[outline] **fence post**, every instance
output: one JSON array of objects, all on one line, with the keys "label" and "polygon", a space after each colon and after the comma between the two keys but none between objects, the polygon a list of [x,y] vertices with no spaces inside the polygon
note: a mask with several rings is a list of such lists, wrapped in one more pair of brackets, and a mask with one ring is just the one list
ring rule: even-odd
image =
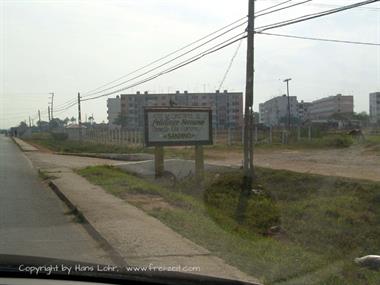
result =
[{"label": "fence post", "polygon": [[297,131],[297,141],[300,141],[301,139],[301,130],[300,126],[298,126]]},{"label": "fence post", "polygon": [[272,133],[272,126],[270,126],[269,131],[269,143],[272,144],[272,138],[273,140]]},{"label": "fence post", "polygon": [[308,138],[310,142],[312,138],[311,129],[311,124],[308,128]]}]

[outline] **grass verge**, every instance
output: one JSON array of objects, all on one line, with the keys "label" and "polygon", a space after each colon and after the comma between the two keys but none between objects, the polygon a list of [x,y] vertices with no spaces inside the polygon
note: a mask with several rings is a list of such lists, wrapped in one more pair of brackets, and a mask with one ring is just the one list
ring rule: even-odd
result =
[{"label": "grass verge", "polygon": [[[278,211],[279,220],[269,218],[264,221],[271,221],[264,226],[269,227],[278,222],[278,232],[269,235],[253,222],[240,223],[232,213],[239,204],[239,193],[238,189],[241,178],[241,172],[220,175],[208,174],[205,183],[205,191],[201,191],[190,181],[181,181],[175,189],[167,185],[138,177],[109,166],[98,166],[77,170],[92,183],[102,186],[107,191],[137,206],[189,239],[206,248],[232,265],[261,280],[266,284],[274,284],[302,280],[301,284],[380,284],[380,273],[353,265],[353,257],[364,255],[378,253],[380,248],[380,185],[376,183],[274,170],[257,168],[257,181],[256,188],[260,188],[264,196],[270,198],[274,205],[267,207],[248,206],[245,215],[246,220],[255,220],[255,215],[273,215],[273,210]],[[254,205],[257,199],[253,196],[250,203]]]}]

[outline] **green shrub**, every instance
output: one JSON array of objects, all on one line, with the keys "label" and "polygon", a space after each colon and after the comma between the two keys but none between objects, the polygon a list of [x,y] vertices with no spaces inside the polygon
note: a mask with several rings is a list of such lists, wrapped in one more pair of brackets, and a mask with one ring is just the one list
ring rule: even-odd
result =
[{"label": "green shrub", "polygon": [[341,135],[337,136],[329,137],[324,138],[325,143],[327,146],[341,148],[345,148],[351,146],[353,143],[352,137]]},{"label": "green shrub", "polygon": [[211,209],[216,209],[220,211],[225,215],[235,220],[242,217],[241,225],[249,230],[259,234],[263,234],[267,233],[269,228],[279,224],[279,211],[275,203],[269,195],[264,191],[259,194],[250,193],[248,196],[242,193],[242,184],[243,178],[241,173],[232,173],[230,174],[224,174],[207,188],[204,194],[204,199],[207,207],[211,207],[210,211],[210,215],[214,215],[214,211]]}]

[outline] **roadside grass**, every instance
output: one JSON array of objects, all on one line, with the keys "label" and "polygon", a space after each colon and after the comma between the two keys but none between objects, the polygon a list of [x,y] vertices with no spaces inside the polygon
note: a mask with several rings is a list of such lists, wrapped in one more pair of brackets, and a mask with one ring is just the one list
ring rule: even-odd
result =
[{"label": "roadside grass", "polygon": [[368,151],[374,153],[378,155],[380,155],[380,135],[368,135],[364,138],[366,139],[365,143],[366,151]]},{"label": "roadside grass", "polygon": [[45,170],[38,169],[38,174],[41,180],[45,181],[48,180],[56,179],[58,177],[51,174],[51,173]]},{"label": "roadside grass", "polygon": [[142,147],[131,145],[108,145],[96,143],[82,143],[78,141],[63,140],[55,138],[48,133],[34,134],[30,139],[26,139],[26,141],[45,147],[53,151],[61,153],[132,153],[141,152]]},{"label": "roadside grass", "polygon": [[[187,238],[206,248],[232,265],[259,279],[266,284],[275,284],[283,282],[293,285],[292,280],[303,278],[308,282],[299,284],[380,284],[380,273],[353,265],[353,259],[358,256],[378,253],[380,245],[380,183],[297,173],[286,171],[256,168],[257,180],[253,188],[260,189],[262,194],[249,196],[244,222],[238,222],[234,213],[239,204],[239,190],[242,173],[215,174],[207,173],[203,192],[193,181],[180,181],[174,188],[165,183],[133,175],[111,166],[95,166],[76,171],[93,183],[101,186],[107,191],[141,208]],[[171,207],[153,207],[149,209],[129,198],[135,194],[147,195],[147,204],[151,195],[163,198]],[[268,235],[264,229],[274,225],[278,226],[281,231]]]},{"label": "roadside grass", "polygon": [[[107,144],[83,142],[60,139],[48,133],[35,133],[30,139],[26,139],[26,141],[59,153],[92,153],[96,154],[103,153],[120,153],[124,154],[137,153],[145,153],[154,154],[154,148],[147,148],[141,145],[131,144],[126,145],[116,144]],[[293,141],[289,144],[272,143],[274,144],[262,143],[255,144],[255,148],[259,150],[304,149],[320,149],[343,148],[350,147],[353,143],[352,137],[345,135],[337,135],[333,134],[328,136],[311,140],[305,139],[298,141]],[[215,144],[217,145],[204,146],[204,155],[206,159],[215,159],[222,158],[226,152],[230,152],[239,153],[243,151],[242,145],[235,145]],[[195,155],[193,147],[174,147],[165,149],[165,156],[171,158],[194,159]]]}]

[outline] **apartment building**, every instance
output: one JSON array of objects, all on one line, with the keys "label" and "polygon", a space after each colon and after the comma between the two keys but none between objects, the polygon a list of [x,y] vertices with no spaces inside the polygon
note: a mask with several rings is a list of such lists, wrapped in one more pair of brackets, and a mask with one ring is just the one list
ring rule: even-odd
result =
[{"label": "apartment building", "polygon": [[[267,126],[276,126],[286,124],[288,116],[288,97],[285,95],[279,96],[271,99],[265,102],[266,103],[259,104],[259,122]],[[290,112],[290,118],[299,118],[297,96],[289,96]]]},{"label": "apartment building", "polygon": [[121,111],[121,100],[120,96],[115,97],[117,98],[111,98],[107,99],[107,111],[108,127],[111,129],[119,128],[119,126],[115,124],[114,123],[116,119],[119,115]]},{"label": "apartment building", "polygon": [[151,106],[205,107],[209,107],[212,109],[213,119],[213,128],[220,129],[237,128],[241,128],[243,124],[243,92],[229,92],[225,89],[222,93],[218,90],[214,93],[190,93],[186,91],[182,93],[178,91],[176,93],[156,94],[146,92],[142,93],[138,92],[135,94],[121,94],[121,113],[126,117],[126,128],[130,130],[142,130],[144,126],[144,107]]},{"label": "apartment building", "polygon": [[380,92],[374,92],[369,94],[369,103],[370,119],[371,123],[376,123],[380,122]]},{"label": "apartment building", "polygon": [[302,101],[298,103],[298,117],[300,121],[301,122],[305,122],[310,120],[310,110],[312,103],[308,102],[304,102],[302,99]]},{"label": "apartment building", "polygon": [[353,114],[354,105],[353,102],[353,96],[346,96],[341,94],[337,94],[339,95],[326,97],[312,102],[310,109],[310,116],[312,120],[321,120],[330,119],[332,115],[339,114],[345,114],[349,115]]}]

